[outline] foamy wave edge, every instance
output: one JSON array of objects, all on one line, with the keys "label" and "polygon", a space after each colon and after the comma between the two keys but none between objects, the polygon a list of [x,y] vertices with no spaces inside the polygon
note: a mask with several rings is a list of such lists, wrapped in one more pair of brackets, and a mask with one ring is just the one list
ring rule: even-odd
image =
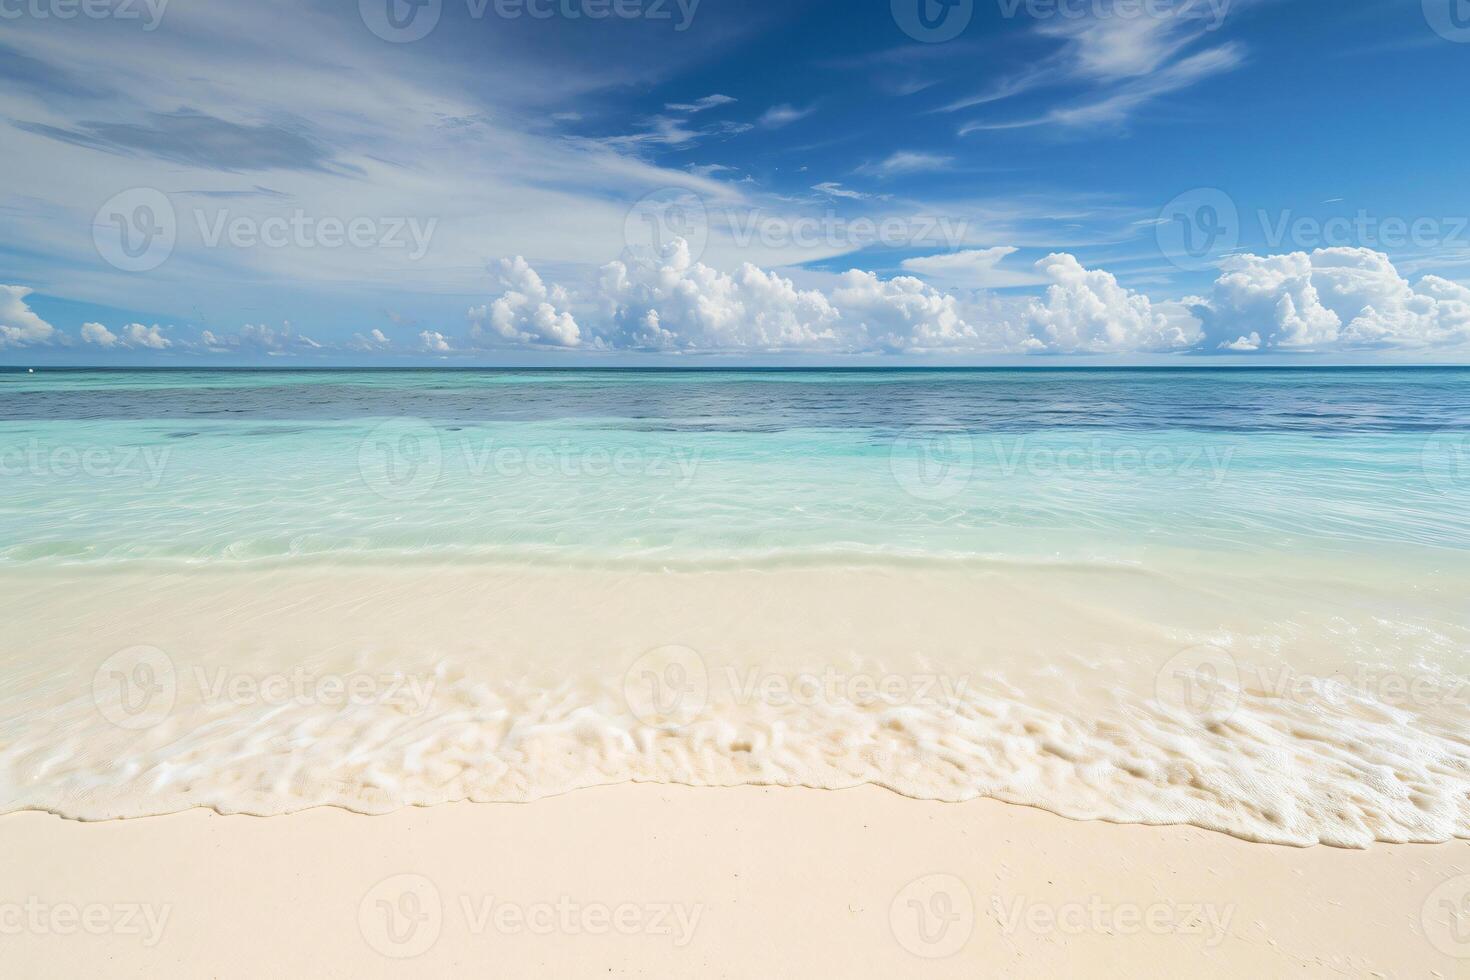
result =
[{"label": "foamy wave edge", "polygon": [[837,789],[872,784],[918,799],[956,802],[983,797],[1050,810],[1067,818],[1158,825],[1192,825],[1255,842],[1363,848],[1374,842],[1435,842],[1470,837],[1470,746],[1464,733],[1358,695],[1309,706],[1246,692],[1230,719],[1211,723],[1164,705],[1120,699],[1098,718],[1072,717],[1007,698],[969,691],[951,705],[868,703],[771,706],[716,697],[685,724],[669,728],[639,720],[613,687],[492,688],[447,671],[439,678],[433,709],[416,714],[402,705],[360,704],[329,710],[320,704],[190,713],[137,733],[97,727],[92,705],[68,704],[0,750],[0,811],[42,810],[81,820],[141,817],[206,806],[222,814],[277,815],[325,805],[367,814],[452,802],[526,802],[600,784],[646,782],[709,786],[768,785]]}]

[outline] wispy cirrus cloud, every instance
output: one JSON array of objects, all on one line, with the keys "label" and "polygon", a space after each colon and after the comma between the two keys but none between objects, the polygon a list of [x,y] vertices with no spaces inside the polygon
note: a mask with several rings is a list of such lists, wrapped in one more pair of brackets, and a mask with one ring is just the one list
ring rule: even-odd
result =
[{"label": "wispy cirrus cloud", "polygon": [[69,128],[17,120],[15,127],[36,134],[109,153],[152,156],[163,160],[228,172],[278,170],[332,170],[335,152],[305,132],[304,127],[267,123],[243,125],[187,108],[167,113],[149,113],[139,122],[83,121]]},{"label": "wispy cirrus cloud", "polygon": [[[954,112],[991,106],[1031,93],[1051,89],[1063,94],[1061,103],[1043,112],[1017,120],[992,119],[976,120],[960,127],[959,134],[1050,125],[1073,127],[1122,122],[1146,103],[1237,67],[1244,59],[1244,48],[1236,42],[1226,42],[1188,53],[1221,26],[1230,6],[1180,2],[1165,6],[1128,8],[1132,13],[1126,16],[1121,8],[1109,7],[1078,18],[1055,17],[1035,24],[1033,37],[1059,43],[1062,47],[1023,70],[992,81],[987,87],[942,106],[939,111]],[[1251,0],[1240,0],[1236,8],[1248,6]]]},{"label": "wispy cirrus cloud", "polygon": [[1116,88],[1102,97],[1086,98],[1054,108],[1042,115],[1018,120],[970,123],[960,128],[960,136],[979,131],[1017,129],[1048,125],[1077,127],[1124,122],[1139,107],[1162,96],[1188,88],[1209,77],[1232,70],[1243,61],[1243,50],[1239,45],[1225,44],[1184,58],[1155,73],[1139,77]]},{"label": "wispy cirrus cloud", "polygon": [[863,164],[856,169],[856,173],[870,176],[889,177],[947,170],[954,164],[953,156],[925,152],[901,150],[893,153],[881,161]]},{"label": "wispy cirrus cloud", "polygon": [[665,103],[665,109],[674,112],[681,112],[693,114],[721,106],[736,103],[736,99],[726,95],[715,93],[689,103]]}]

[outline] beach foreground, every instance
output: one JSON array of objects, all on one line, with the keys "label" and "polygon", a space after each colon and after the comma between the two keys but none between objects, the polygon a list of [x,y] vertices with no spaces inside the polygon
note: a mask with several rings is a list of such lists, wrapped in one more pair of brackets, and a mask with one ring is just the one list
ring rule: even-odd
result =
[{"label": "beach foreground", "polygon": [[1470,841],[1351,850],[1260,845],[1193,828],[1159,828],[1072,821],[1038,810],[985,800],[956,804],[915,801],[870,786],[841,791],[624,785],[590,789],[529,804],[452,804],[371,817],[327,807],[279,817],[220,816],[205,810],[134,820],[82,823],[34,812],[2,817],[5,934],[0,941],[7,976],[268,976],[364,977],[447,974],[735,976],[1464,976],[1470,949],[1456,931],[1455,906],[1470,890]]}]

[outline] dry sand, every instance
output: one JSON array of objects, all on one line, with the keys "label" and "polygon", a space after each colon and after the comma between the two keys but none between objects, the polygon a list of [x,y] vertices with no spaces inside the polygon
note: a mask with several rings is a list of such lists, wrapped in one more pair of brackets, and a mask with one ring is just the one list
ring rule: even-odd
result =
[{"label": "dry sand", "polygon": [[83,824],[32,811],[0,817],[0,977],[33,977],[722,976],[743,977],[1359,976],[1470,977],[1470,840],[1436,845],[1378,845],[1366,851],[1260,845],[1201,830],[1070,821],[1039,810],[982,800],[959,804],[920,802],[870,787],[841,791],[627,785],[590,789],[529,804],[453,804],[370,817],[327,807],[269,819],[204,812]]}]

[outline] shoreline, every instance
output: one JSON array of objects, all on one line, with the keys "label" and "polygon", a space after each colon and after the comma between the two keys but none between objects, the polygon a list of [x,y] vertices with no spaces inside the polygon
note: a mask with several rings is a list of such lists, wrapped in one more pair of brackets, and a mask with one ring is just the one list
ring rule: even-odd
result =
[{"label": "shoreline", "polygon": [[1250,843],[1209,831],[1069,820],[1038,809],[986,800],[952,803],[917,801],[870,786],[836,791],[748,786],[729,788],[626,784],[583,790],[522,805],[455,803],[368,817],[329,806],[275,817],[220,816],[200,809],[164,816],[84,823],[29,810],[0,817],[5,882],[0,904],[5,962],[17,975],[78,974],[260,976],[289,962],[296,973],[333,977],[409,976],[494,968],[498,973],[768,976],[827,972],[845,976],[1181,975],[1460,975],[1468,961],[1444,902],[1470,898],[1470,841],[1348,849]]},{"label": "shoreline", "polygon": [[[9,624],[0,707],[0,810],[41,809],[94,819],[175,812],[203,804],[224,813],[290,813],[327,803],[374,814],[410,805],[531,800],[613,782],[842,788],[871,783],[920,800],[991,798],[1080,818],[1152,825],[1193,825],[1283,844],[1443,841],[1470,833],[1459,674],[1461,628],[1441,603],[1417,618],[1445,616],[1440,637],[1392,630],[1407,599],[1355,591],[1348,623],[1341,587],[1309,590],[1221,577],[1160,582],[1051,569],[1009,573],[866,570],[652,574],[558,571],[532,573],[437,569],[226,576],[130,573],[103,576],[9,575],[0,609]],[[1417,665],[1433,650],[1441,673]],[[1332,638],[1352,638],[1353,657]]]}]

